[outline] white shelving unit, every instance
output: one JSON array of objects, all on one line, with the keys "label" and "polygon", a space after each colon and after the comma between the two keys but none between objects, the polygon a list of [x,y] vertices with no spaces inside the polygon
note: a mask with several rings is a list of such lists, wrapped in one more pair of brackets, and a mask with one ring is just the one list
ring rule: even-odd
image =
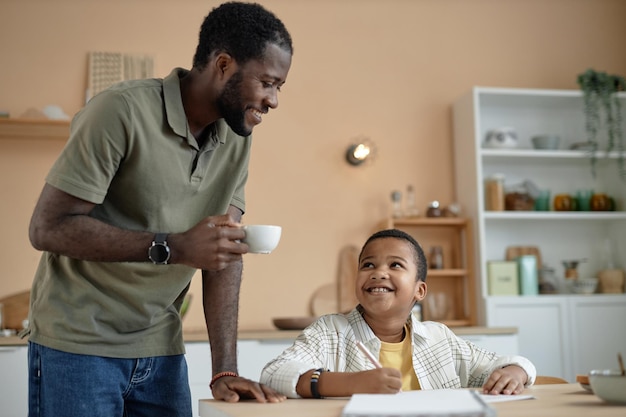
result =
[{"label": "white shelving unit", "polygon": [[[588,304],[585,300],[602,301],[611,304],[611,309],[593,308],[594,318],[601,321],[609,344],[601,347],[613,363],[619,348],[626,353],[626,327],[623,323],[626,312],[626,295],[574,295],[501,297],[489,296],[486,269],[488,260],[504,260],[506,248],[510,246],[538,246],[543,264],[555,269],[558,278],[564,275],[563,260],[587,259],[577,267],[580,277],[592,277],[605,266],[605,242],[611,242],[613,260],[618,268],[626,268],[626,183],[620,180],[616,153],[598,152],[597,177],[592,175],[588,151],[569,150],[572,144],[586,141],[582,93],[574,90],[542,90],[475,87],[455,103],[453,108],[454,120],[456,198],[475,225],[477,293],[481,295],[478,305],[479,324],[490,326],[515,326],[519,328],[520,352],[535,362],[540,373],[564,377],[574,382],[575,373],[586,373],[592,364],[581,356],[592,348],[584,344],[587,330],[577,328],[576,318],[581,317],[579,310]],[[497,212],[485,211],[483,179],[495,173],[505,174],[505,188],[529,180],[540,188],[550,190],[552,198],[557,194],[575,194],[578,189],[588,189],[609,194],[616,202],[616,212],[559,212],[513,211]],[[482,145],[488,130],[511,126],[517,131],[519,142],[515,149],[485,149]],[[534,150],[530,138],[540,134],[555,134],[561,137],[559,150]],[[622,107],[626,112],[626,94],[621,94]],[[596,328],[594,338],[586,343],[598,343]],[[610,334],[616,331],[620,335],[616,338]]]}]

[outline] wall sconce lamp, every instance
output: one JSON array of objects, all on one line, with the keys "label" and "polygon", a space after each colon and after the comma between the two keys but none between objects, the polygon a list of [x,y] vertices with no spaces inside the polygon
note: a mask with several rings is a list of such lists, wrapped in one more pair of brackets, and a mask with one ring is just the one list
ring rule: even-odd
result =
[{"label": "wall sconce lamp", "polygon": [[362,164],[367,161],[371,161],[374,157],[376,150],[374,144],[369,139],[365,138],[359,138],[357,142],[349,145],[346,152],[346,159],[349,164],[354,166],[358,166]]}]

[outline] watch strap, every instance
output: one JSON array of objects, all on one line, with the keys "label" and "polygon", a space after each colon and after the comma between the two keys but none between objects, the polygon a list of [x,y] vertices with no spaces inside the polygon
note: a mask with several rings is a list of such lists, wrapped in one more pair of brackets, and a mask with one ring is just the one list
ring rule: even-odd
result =
[{"label": "watch strap", "polygon": [[168,234],[166,233],[157,233],[154,238],[154,243],[157,243],[162,244],[166,243],[167,238]]}]

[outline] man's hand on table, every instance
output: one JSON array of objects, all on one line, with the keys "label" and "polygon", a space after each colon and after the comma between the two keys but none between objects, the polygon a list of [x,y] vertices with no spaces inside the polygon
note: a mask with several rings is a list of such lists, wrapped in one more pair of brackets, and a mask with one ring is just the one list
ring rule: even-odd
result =
[{"label": "man's hand on table", "polygon": [[213,397],[218,400],[222,400],[228,402],[237,402],[241,399],[256,399],[257,402],[266,403],[266,402],[273,403],[282,402],[286,400],[286,396],[279,393],[267,386],[251,380],[241,377],[227,376],[229,377],[223,377],[216,381],[212,389]]}]

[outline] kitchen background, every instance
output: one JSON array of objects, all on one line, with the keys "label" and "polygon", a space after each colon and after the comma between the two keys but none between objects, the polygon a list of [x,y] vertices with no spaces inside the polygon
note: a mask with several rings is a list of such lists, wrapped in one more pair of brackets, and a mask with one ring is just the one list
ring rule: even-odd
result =
[{"label": "kitchen background", "polygon": [[[390,193],[413,185],[422,214],[432,199],[447,205],[455,201],[451,104],[474,86],[577,89],[576,76],[591,67],[613,74],[626,74],[626,56],[624,52],[626,1],[612,0],[259,0],[282,19],[294,38],[295,53],[291,72],[279,100],[279,111],[271,112],[256,130],[247,194],[246,224],[269,223],[283,226],[283,238],[272,255],[246,255],[241,302],[240,329],[272,329],[272,317],[308,315],[311,297],[319,288],[336,280],[340,250],[346,245],[359,245],[390,212]],[[55,103],[71,116],[83,105],[87,80],[87,54],[93,50],[152,55],[155,76],[163,77],[175,66],[190,67],[201,21],[219,1],[179,0],[1,0],[0,5],[0,55],[3,61],[0,82],[0,108],[14,117]],[[40,255],[28,243],[27,230],[30,215],[48,170],[65,143],[59,140],[5,140],[0,141],[0,228],[0,297],[28,289]],[[365,166],[353,167],[344,162],[344,152],[354,137],[368,136],[379,148],[375,161]],[[184,325],[195,328],[203,327],[199,278],[192,283],[193,303]]]}]

